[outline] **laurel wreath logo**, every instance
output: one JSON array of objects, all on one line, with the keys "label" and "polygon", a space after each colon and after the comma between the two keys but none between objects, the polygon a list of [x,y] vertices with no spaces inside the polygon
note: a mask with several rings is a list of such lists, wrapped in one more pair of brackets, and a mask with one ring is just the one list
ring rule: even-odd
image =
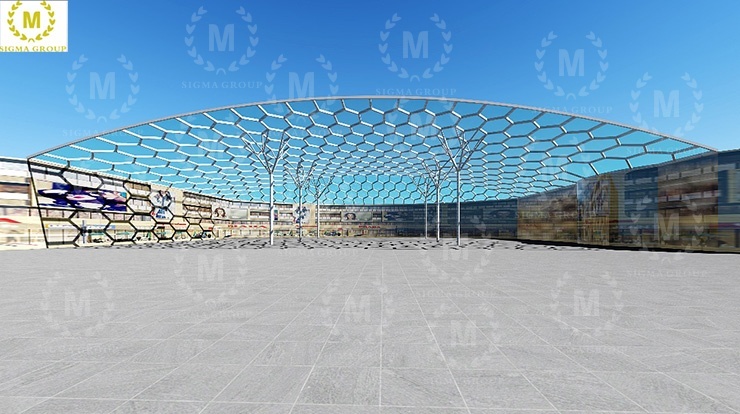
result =
[{"label": "laurel wreath logo", "polygon": [[[695,126],[701,119],[701,114],[704,108],[701,102],[703,94],[695,78],[691,77],[689,73],[685,73],[681,78],[687,87],[691,89],[694,100],[693,111],[690,119],[684,125],[677,128],[672,134],[677,137],[682,137],[684,133],[693,130]],[[631,98],[630,109],[633,114],[633,121],[642,128],[648,130],[657,131],[657,129],[650,127],[640,111],[639,99],[643,88],[647,85],[652,78],[646,71],[635,83],[635,89],[631,91]]]},{"label": "laurel wreath logo", "polygon": [[[319,311],[322,325],[332,328],[331,334],[335,337],[332,341],[366,343],[371,342],[376,339],[380,335],[381,331],[369,331],[363,336],[351,335],[349,330],[341,328],[344,326],[337,323],[338,318],[347,316],[340,316],[338,312],[345,312],[344,306],[338,310],[332,306],[333,301],[339,291],[342,284],[339,278],[333,280],[324,291],[321,297],[322,308]],[[392,318],[395,313],[393,297],[388,294],[389,290],[386,284],[382,284],[379,278],[372,282],[373,286],[383,297],[382,323],[385,323]],[[345,299],[347,293],[343,293],[341,299]],[[362,298],[360,298],[360,304],[362,304]]]},{"label": "laurel wreath logo", "polygon": [[538,78],[546,90],[553,91],[554,95],[560,97],[565,96],[566,100],[571,97],[575,99],[578,97],[586,97],[599,88],[601,84],[606,78],[606,73],[609,67],[607,60],[608,51],[604,46],[602,40],[591,31],[585,38],[590,41],[593,47],[597,49],[597,52],[600,58],[599,65],[600,69],[592,80],[588,84],[581,87],[578,92],[570,91],[566,92],[564,88],[556,84],[547,76],[547,72],[544,69],[544,63],[543,59],[548,48],[558,36],[551,31],[546,37],[542,38],[540,48],[535,51],[537,59],[535,63],[535,68],[538,73]]},{"label": "laurel wreath logo", "polygon": [[[622,301],[622,290],[615,289],[618,284],[616,280],[609,272],[605,272],[600,277],[611,290],[614,302],[610,318],[605,321],[603,325],[588,330],[592,331],[594,336],[601,336],[605,331],[612,330],[621,317],[620,313],[624,305]],[[556,286],[551,292],[552,303],[549,305],[555,314],[556,318],[562,329],[571,330],[574,336],[585,334],[582,330],[568,324],[563,319],[559,298],[565,286],[571,281],[572,277],[567,271],[562,277],[557,280]]]},{"label": "laurel wreath logo", "polygon": [[[47,279],[46,285],[42,291],[43,299],[41,303],[41,310],[45,313],[44,317],[45,321],[49,323],[51,328],[56,331],[59,331],[62,336],[69,337],[73,335],[68,327],[55,317],[55,313],[51,308],[51,298],[58,285],[63,276],[60,272],[55,272],[54,277]],[[108,280],[98,272],[92,275],[98,286],[102,291],[106,299],[104,310],[95,321],[95,325],[87,328],[82,332],[86,336],[92,336],[108,323],[112,319],[111,315],[115,308],[115,304],[112,302],[113,292],[110,288]]]},{"label": "laurel wreath logo", "polygon": [[218,73],[234,72],[238,71],[241,67],[250,63],[250,59],[256,54],[256,48],[259,42],[259,37],[256,36],[258,27],[253,23],[253,19],[250,13],[246,12],[245,7],[240,7],[236,12],[242,21],[246,23],[249,34],[249,45],[245,53],[237,60],[233,60],[226,68],[220,67],[217,68],[210,60],[204,59],[202,55],[198,53],[197,47],[194,44],[194,38],[193,34],[196,28],[197,24],[207,12],[202,6],[191,15],[190,24],[186,24],[185,28],[187,36],[184,39],[185,46],[189,48],[187,52],[195,64],[203,67],[204,71]]},{"label": "laurel wreath logo", "polygon": [[138,81],[138,72],[134,71],[133,63],[124,56],[126,55],[121,55],[117,60],[128,73],[130,81],[130,91],[126,100],[119,107],[114,109],[106,116],[98,116],[94,110],[85,106],[78,97],[75,91],[77,73],[89,59],[82,54],[72,65],[72,72],[67,72],[67,79],[68,83],[66,87],[67,96],[69,96],[68,101],[75,109],[77,113],[84,114],[87,119],[106,122],[108,120],[120,119],[120,115],[130,111],[137,101],[136,95],[140,92]]},{"label": "laurel wreath logo", "polygon": [[245,284],[244,279],[248,273],[247,260],[240,257],[238,259],[240,265],[238,273],[233,282],[223,290],[214,298],[206,298],[201,290],[193,287],[185,276],[192,275],[192,268],[188,269],[183,269],[183,263],[185,256],[184,252],[174,257],[177,264],[174,270],[175,280],[176,284],[180,290],[192,298],[195,303],[200,304],[208,304],[219,305],[227,302],[229,298],[238,295],[240,290]]},{"label": "laurel wreath logo", "polygon": [[[288,60],[282,53],[276,59],[271,62],[270,69],[265,75],[266,82],[264,88],[265,92],[272,101],[277,100],[274,90],[274,81],[278,72]],[[329,88],[329,97],[333,97],[337,95],[339,91],[339,87],[337,83],[338,78],[338,74],[334,69],[332,62],[327,59],[322,53],[315,59],[324,71],[330,83]],[[322,100],[320,108],[325,109],[337,100],[332,99],[327,100]],[[284,112],[284,105],[276,105],[275,111],[279,113]]]},{"label": "laurel wreath logo", "polygon": [[11,6],[11,9],[8,13],[8,17],[7,21],[9,30],[13,33],[13,35],[23,41],[26,41],[30,43],[40,41],[49,36],[53,30],[56,22],[55,17],[55,13],[50,4],[43,0],[40,4],[45,10],[49,19],[49,23],[44,31],[38,34],[34,37],[29,37],[25,34],[21,32],[15,27],[14,16],[18,8],[22,6],[23,2],[22,1],[18,1]]},{"label": "laurel wreath logo", "polygon": [[436,73],[441,72],[450,60],[449,56],[454,48],[451,42],[452,32],[448,30],[446,22],[435,13],[430,18],[440,32],[444,42],[443,47],[444,51],[434,65],[424,69],[421,75],[416,74],[410,75],[407,69],[397,64],[392,58],[388,50],[388,39],[392,30],[401,19],[396,12],[392,17],[385,22],[384,30],[380,30],[380,41],[378,48],[381,55],[381,60],[386,66],[389,71],[396,74],[399,78],[412,80],[431,79]]}]

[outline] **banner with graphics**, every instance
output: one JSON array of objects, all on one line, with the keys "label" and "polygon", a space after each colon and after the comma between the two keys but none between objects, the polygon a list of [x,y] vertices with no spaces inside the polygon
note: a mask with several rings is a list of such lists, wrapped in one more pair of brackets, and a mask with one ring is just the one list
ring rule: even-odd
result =
[{"label": "banner with graphics", "polygon": [[661,247],[674,248],[685,250],[700,249],[704,246],[716,244],[718,190],[717,167],[717,157],[715,155],[679,161],[658,167],[658,213],[656,219],[656,244]]},{"label": "banner with graphics", "polygon": [[622,176],[618,174],[605,174],[581,180],[577,184],[578,214],[578,239],[579,243],[591,244],[608,245],[612,242],[617,242],[619,237],[619,188],[623,187],[621,182],[617,183]]},{"label": "banner with graphics", "polygon": [[568,187],[520,199],[518,203],[519,215],[517,225],[518,229],[517,233],[519,238],[527,240],[558,241],[577,242],[577,225],[578,224],[576,186]]},{"label": "banner with graphics", "polygon": [[126,192],[97,189],[76,186],[66,183],[55,182],[51,183],[51,188],[41,189],[37,191],[39,198],[39,205],[43,207],[64,208],[79,210],[92,210],[122,212],[127,212],[126,201]]},{"label": "banner with graphics", "polygon": [[373,217],[372,211],[347,210],[342,212],[342,222],[367,222],[372,221]]}]

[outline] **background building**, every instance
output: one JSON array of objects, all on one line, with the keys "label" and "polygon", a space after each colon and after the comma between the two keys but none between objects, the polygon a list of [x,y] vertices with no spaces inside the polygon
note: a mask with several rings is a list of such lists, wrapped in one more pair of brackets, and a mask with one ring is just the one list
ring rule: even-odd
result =
[{"label": "background building", "polygon": [[[276,102],[218,109],[156,121],[69,143],[21,160],[2,161],[3,238],[5,244],[31,243],[52,246],[154,242],[227,237],[266,237],[269,225],[269,173],[264,161],[274,162],[275,234],[279,237],[296,236],[299,220],[307,236],[316,236],[318,210],[322,237],[391,236],[423,236],[427,216],[427,236],[434,237],[437,213],[434,179],[440,177],[440,229],[442,237],[455,237],[457,224],[457,196],[456,165],[460,166],[461,236],[575,243],[600,246],[715,251],[740,251],[740,151],[718,152],[695,143],[583,117],[514,106],[470,101],[358,97],[354,98]],[[319,206],[312,186],[299,186],[291,179],[301,167],[309,177],[324,180]]]}]

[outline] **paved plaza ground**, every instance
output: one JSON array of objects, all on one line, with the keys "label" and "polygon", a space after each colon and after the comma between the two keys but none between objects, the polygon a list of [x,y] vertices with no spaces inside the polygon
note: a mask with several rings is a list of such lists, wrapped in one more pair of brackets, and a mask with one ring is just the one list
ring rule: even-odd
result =
[{"label": "paved plaza ground", "polygon": [[0,413],[423,413],[440,414],[644,412],[683,413],[740,413],[740,255],[623,251],[528,244],[510,241],[464,240],[464,247],[456,248],[451,240],[356,239],[280,240],[272,248],[263,240],[229,239],[128,247],[10,251],[0,252]]}]

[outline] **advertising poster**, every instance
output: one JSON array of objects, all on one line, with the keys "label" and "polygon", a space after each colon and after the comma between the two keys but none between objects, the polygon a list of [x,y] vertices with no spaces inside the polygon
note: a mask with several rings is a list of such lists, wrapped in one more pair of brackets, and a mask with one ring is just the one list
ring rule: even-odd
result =
[{"label": "advertising poster", "polygon": [[371,211],[346,210],[342,212],[342,222],[367,222],[372,221],[373,216]]},{"label": "advertising poster", "polygon": [[717,242],[716,238],[718,206],[717,156],[708,156],[683,161],[658,167],[658,212],[655,225],[656,237],[655,243],[659,246],[686,250],[701,249],[705,246],[716,246]]},{"label": "advertising poster", "polygon": [[151,214],[154,219],[158,221],[169,221],[174,216],[172,209],[175,202],[175,198],[169,190],[159,190],[157,191],[153,191],[150,196],[150,201],[152,204],[152,210]]},{"label": "advertising poster", "polygon": [[43,207],[76,209],[79,210],[92,210],[122,212],[126,212],[126,193],[117,191],[103,190],[74,186],[66,183],[52,183],[51,188],[38,190],[39,199],[39,204]]},{"label": "advertising poster", "polygon": [[[226,211],[227,215],[227,218],[233,220],[248,220],[249,216],[249,210],[245,208],[231,208]],[[216,217],[215,213],[213,217]]]},{"label": "advertising poster", "polygon": [[[383,211],[383,221],[391,223],[394,222],[414,222],[415,214],[413,210],[405,210],[401,211]],[[421,214],[423,214],[423,210],[422,208]]]},{"label": "advertising poster", "polygon": [[727,152],[729,153],[720,154],[718,162],[718,181],[719,189],[718,212],[719,218],[718,223],[716,245],[717,250],[735,249],[740,248],[740,151]]},{"label": "advertising poster", "polygon": [[619,232],[622,245],[641,247],[649,245],[654,239],[656,217],[658,209],[657,205],[658,189],[658,167],[652,167],[626,172],[624,176],[623,202],[623,210],[620,214]]},{"label": "advertising poster", "polygon": [[545,193],[520,199],[518,204],[519,208],[519,215],[517,225],[517,233],[519,238],[523,239],[549,241],[560,241],[577,242],[577,210],[576,185],[565,188],[551,191]]},{"label": "advertising poster", "polygon": [[581,180],[577,184],[578,212],[578,222],[579,226],[578,241],[582,243],[591,244],[607,245],[618,240],[619,208],[619,196],[617,187],[614,182],[619,177],[613,174],[606,174]]}]

